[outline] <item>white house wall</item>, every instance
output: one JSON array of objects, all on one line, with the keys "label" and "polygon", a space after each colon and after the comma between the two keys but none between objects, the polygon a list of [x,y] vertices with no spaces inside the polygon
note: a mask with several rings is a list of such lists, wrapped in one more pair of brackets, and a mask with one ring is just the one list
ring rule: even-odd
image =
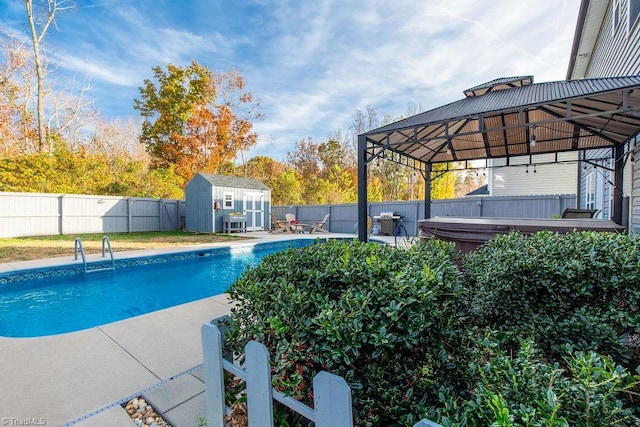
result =
[{"label": "white house wall", "polygon": [[507,164],[505,159],[495,159],[491,160],[490,192],[491,196],[509,196],[555,194],[575,194],[578,186],[577,167],[577,153],[558,153],[558,161],[568,161],[572,163],[554,163],[556,154],[533,155],[531,159],[527,156],[510,158],[509,166],[501,167]]},{"label": "white house wall", "polygon": [[615,32],[613,28],[613,7],[615,0],[611,0],[603,21],[601,29],[585,73],[585,78],[607,77],[631,75],[636,75],[640,73],[640,42],[639,31],[640,23],[638,22],[629,30],[628,23],[628,0],[621,0],[620,4],[622,15],[621,23]]},{"label": "white house wall", "polygon": [[[599,5],[607,4],[607,9],[599,29],[599,32],[585,71],[581,73],[577,69],[569,70],[572,78],[577,79],[636,75],[640,74],[640,18],[629,25],[629,0],[590,0]],[[637,170],[634,175],[633,162],[627,160],[623,173],[623,196],[630,196],[629,211],[629,228],[640,233],[640,181]],[[619,4],[621,14],[619,26],[614,31],[613,16],[615,4]],[[610,191],[611,185],[605,181],[602,191],[606,192]],[[584,188],[584,181],[580,186]],[[632,150],[634,145],[630,145]]]}]

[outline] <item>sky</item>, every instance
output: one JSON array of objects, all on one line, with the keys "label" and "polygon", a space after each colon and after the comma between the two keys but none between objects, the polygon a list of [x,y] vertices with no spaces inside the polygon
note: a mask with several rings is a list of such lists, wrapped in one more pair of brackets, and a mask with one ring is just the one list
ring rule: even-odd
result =
[{"label": "sky", "polygon": [[[396,0],[173,0],[76,0],[76,8],[59,13],[56,27],[49,30],[45,41],[48,54],[58,64],[55,73],[78,82],[91,81],[94,104],[107,119],[140,117],[133,104],[145,79],[153,79],[152,67],[170,64],[187,67],[194,60],[215,72],[237,69],[246,80],[248,90],[260,100],[263,119],[253,123],[260,138],[247,157],[263,155],[282,161],[300,140],[310,138],[316,142],[324,142],[339,131],[343,137],[350,135],[354,112],[374,105],[378,118],[407,116],[411,104],[421,111],[427,111],[462,98],[464,90],[500,77],[534,75],[534,82],[565,80],[577,18],[580,0]],[[0,0],[0,30],[27,37],[29,33],[23,0]]]}]

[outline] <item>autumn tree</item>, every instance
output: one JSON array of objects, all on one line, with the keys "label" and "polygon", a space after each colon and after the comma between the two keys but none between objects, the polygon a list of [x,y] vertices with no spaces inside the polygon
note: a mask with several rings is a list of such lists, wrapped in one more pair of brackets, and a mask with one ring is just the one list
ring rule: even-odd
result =
[{"label": "autumn tree", "polygon": [[309,137],[309,138],[298,141],[295,146],[295,150],[287,153],[285,163],[296,171],[297,173],[306,178],[319,177],[320,171],[320,163],[321,161],[318,150],[319,145],[316,143]]},{"label": "autumn tree", "polygon": [[118,170],[115,174],[111,162],[102,155],[88,153],[81,147],[74,149],[63,141],[54,136],[51,152],[37,152],[0,158],[0,191],[81,194],[174,198],[183,198],[182,183],[181,178],[175,174],[172,168],[148,170],[144,162],[138,160],[118,161]]},{"label": "autumn tree", "polygon": [[25,45],[18,39],[8,34],[1,34],[0,39],[0,154],[4,156],[13,156],[32,152],[37,150],[37,129],[33,114],[29,107],[29,83],[28,72],[29,54]]},{"label": "autumn tree", "polygon": [[166,71],[158,66],[153,68],[155,82],[150,79],[144,80],[144,86],[139,88],[140,98],[134,100],[134,108],[140,111],[143,121],[140,139],[152,157],[155,168],[174,165],[177,173],[187,180],[199,171],[215,173],[220,166],[234,158],[240,152],[247,150],[257,142],[257,135],[252,130],[251,118],[256,117],[256,105],[251,94],[245,90],[245,82],[241,75],[234,71],[216,75],[207,68],[194,61],[187,67],[179,67],[168,63]]},{"label": "autumn tree", "polygon": [[301,204],[303,203],[302,194],[302,184],[296,172],[292,169],[288,169],[272,179],[271,184],[272,203],[275,205],[290,205]]},{"label": "autumn tree", "polygon": [[285,164],[277,161],[265,156],[257,156],[248,160],[243,168],[245,172],[244,176],[258,180],[269,186],[272,179],[283,173],[287,168]]},{"label": "autumn tree", "polygon": [[240,154],[242,166],[247,163],[246,154],[257,142],[258,136],[257,132],[252,132],[253,121],[262,119],[263,115],[260,111],[260,100],[255,98],[252,93],[246,90],[246,82],[238,70],[232,70],[220,74],[216,77],[215,81],[217,89],[217,105],[221,105],[221,110],[227,113],[229,121],[229,131],[226,135],[229,139],[228,145],[236,152]]}]

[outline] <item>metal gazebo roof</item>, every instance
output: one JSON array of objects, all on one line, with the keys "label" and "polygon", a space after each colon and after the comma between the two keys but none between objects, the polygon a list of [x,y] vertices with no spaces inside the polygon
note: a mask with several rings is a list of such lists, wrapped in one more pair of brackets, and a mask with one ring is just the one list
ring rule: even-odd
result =
[{"label": "metal gazebo roof", "polygon": [[623,143],[640,130],[640,76],[619,77],[550,82],[534,84],[532,76],[497,79],[464,91],[466,98],[365,133],[369,158],[376,157],[380,149],[389,150],[423,163],[435,163],[515,156],[608,147]]},{"label": "metal gazebo roof", "polygon": [[[612,147],[616,155],[616,187],[621,187],[624,143],[640,131],[640,76],[630,76],[559,81],[533,84],[533,76],[524,76],[500,78],[465,90],[463,99],[367,132],[358,136],[359,169],[358,174],[358,224],[366,224],[367,164],[375,158],[382,157],[420,169],[428,178],[432,163],[440,163],[498,158]],[[360,240],[367,240],[365,227],[359,227],[358,233]],[[428,217],[428,188],[426,188],[425,213]],[[621,199],[614,202],[614,216],[617,206],[621,205]]]}]

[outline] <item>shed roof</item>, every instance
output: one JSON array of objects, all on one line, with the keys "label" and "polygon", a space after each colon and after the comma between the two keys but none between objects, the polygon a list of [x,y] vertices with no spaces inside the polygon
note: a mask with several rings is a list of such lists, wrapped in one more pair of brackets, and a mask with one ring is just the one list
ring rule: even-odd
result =
[{"label": "shed roof", "polygon": [[257,190],[271,190],[266,185],[259,181],[254,179],[221,175],[215,174],[197,173],[200,175],[206,180],[215,186],[252,189]]},{"label": "shed roof", "polygon": [[387,150],[423,163],[435,163],[504,157],[610,147],[623,143],[640,131],[640,76],[613,77],[549,82],[534,84],[532,76],[500,78],[464,91],[466,98],[364,133],[367,144],[367,162],[376,157],[386,157]]}]

